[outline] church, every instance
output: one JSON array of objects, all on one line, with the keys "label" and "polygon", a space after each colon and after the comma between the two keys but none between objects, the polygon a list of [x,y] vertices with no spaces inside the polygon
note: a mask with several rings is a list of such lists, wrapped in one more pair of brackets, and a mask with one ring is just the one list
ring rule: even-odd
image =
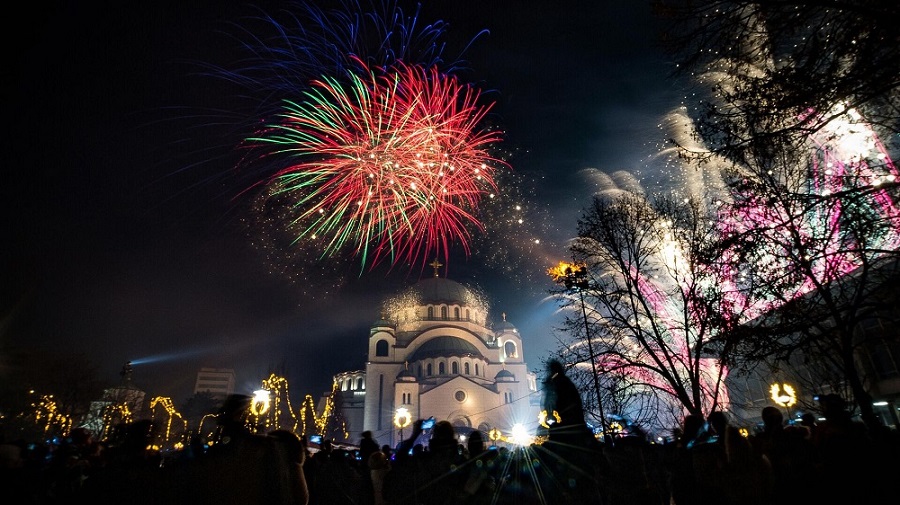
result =
[{"label": "church", "polygon": [[[505,312],[495,324],[491,322],[488,303],[482,294],[459,283],[439,276],[435,267],[435,277],[425,278],[384,303],[381,318],[373,323],[369,331],[366,369],[335,375],[339,407],[347,423],[350,443],[358,442],[363,431],[371,431],[379,443],[394,446],[402,439],[396,418],[449,420],[462,435],[476,429],[488,434],[495,429],[507,435],[516,423],[533,433],[537,425],[541,398],[535,374],[529,372],[523,357],[523,340],[516,327],[506,320]],[[412,428],[410,424],[402,436],[409,437]]]}]

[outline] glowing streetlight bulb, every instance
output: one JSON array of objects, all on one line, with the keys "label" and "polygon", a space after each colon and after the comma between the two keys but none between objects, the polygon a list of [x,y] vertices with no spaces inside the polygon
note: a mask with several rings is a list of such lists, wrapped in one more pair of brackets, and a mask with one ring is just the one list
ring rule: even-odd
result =
[{"label": "glowing streetlight bulb", "polygon": [[270,391],[263,389],[261,389],[254,392],[253,400],[251,403],[251,413],[256,416],[264,415],[268,410],[270,406]]},{"label": "glowing streetlight bulb", "polygon": [[511,428],[510,441],[511,442],[516,445],[523,446],[529,445],[532,441],[532,436],[528,432],[524,425],[520,424],[516,424]]}]

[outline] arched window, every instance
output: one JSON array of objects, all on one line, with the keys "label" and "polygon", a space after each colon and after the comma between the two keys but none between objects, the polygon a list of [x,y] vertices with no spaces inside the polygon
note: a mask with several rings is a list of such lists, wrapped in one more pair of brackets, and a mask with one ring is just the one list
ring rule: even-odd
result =
[{"label": "arched window", "polygon": [[375,354],[378,357],[387,357],[388,353],[389,345],[387,340],[380,340],[376,343]]},{"label": "arched window", "polygon": [[363,390],[364,388],[364,382],[362,377],[361,377],[357,379],[357,390]]},{"label": "arched window", "polygon": [[428,306],[427,312],[429,320],[434,319],[434,307],[432,306]]},{"label": "arched window", "polygon": [[448,318],[448,309],[446,306],[442,306],[441,309],[441,319],[443,320],[447,320]]},{"label": "arched window", "polygon": [[454,361],[454,362],[451,363],[451,373],[455,375],[459,374],[459,370],[458,363]]},{"label": "arched window", "polygon": [[467,361],[465,364],[464,362],[464,373],[465,375],[469,375],[470,373],[470,365]]},{"label": "arched window", "polygon": [[426,375],[428,376],[432,376],[433,368],[432,369],[432,364],[428,363],[430,364],[427,364],[427,368]]},{"label": "arched window", "polygon": [[345,379],[345,380],[342,381],[341,386],[341,390],[343,391],[347,391],[349,387],[349,381]]},{"label": "arched window", "polygon": [[466,309],[465,314],[465,318],[466,320],[470,320],[470,313],[469,309]]},{"label": "arched window", "polygon": [[505,354],[507,358],[513,358],[517,357],[517,351],[515,343],[509,340],[504,346]]},{"label": "arched window", "polygon": [[478,376],[479,374],[479,366],[476,362],[475,367],[475,375]]},{"label": "arched window", "polygon": [[454,310],[455,321],[460,319],[460,311],[459,307],[455,307]]},{"label": "arched window", "polygon": [[445,368],[445,364],[444,362],[440,362],[438,365],[438,374],[440,375],[444,375],[446,372]]}]

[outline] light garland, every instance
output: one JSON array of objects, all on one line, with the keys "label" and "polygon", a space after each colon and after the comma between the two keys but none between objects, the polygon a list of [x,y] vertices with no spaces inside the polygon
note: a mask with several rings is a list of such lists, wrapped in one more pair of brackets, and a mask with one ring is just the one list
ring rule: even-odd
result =
[{"label": "light garland", "polygon": [[157,406],[162,406],[167,415],[167,420],[163,443],[165,445],[169,444],[172,422],[174,418],[178,418],[183,423],[182,431],[186,431],[189,423],[183,417],[175,408],[173,403],[170,397],[165,397],[159,396],[152,399],[150,404],[151,414],[151,419],[155,419]]},{"label": "light garland", "polygon": [[795,390],[791,385],[784,383],[785,384],[774,383],[770,388],[770,395],[773,401],[778,405],[782,407],[791,407],[797,403],[797,395]]},{"label": "light garland", "polygon": [[43,431],[46,437],[54,427],[58,427],[60,436],[67,436],[73,426],[73,421],[71,417],[61,413],[58,405],[51,395],[41,395],[40,400],[31,406],[35,408],[34,415],[36,425],[41,423],[42,419],[44,420]]},{"label": "light garland", "polygon": [[[538,420],[541,426],[548,429],[551,427],[547,422],[548,414],[546,410],[542,410],[538,416]],[[555,409],[552,413],[553,418],[557,424],[561,422],[561,417]]]}]

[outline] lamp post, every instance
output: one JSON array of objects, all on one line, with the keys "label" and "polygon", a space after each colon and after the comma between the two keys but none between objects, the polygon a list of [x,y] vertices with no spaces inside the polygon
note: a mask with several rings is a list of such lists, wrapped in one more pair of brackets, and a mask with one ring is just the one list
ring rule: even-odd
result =
[{"label": "lamp post", "polygon": [[597,366],[593,349],[591,334],[584,299],[583,291],[589,287],[589,282],[587,278],[587,266],[560,262],[556,267],[550,268],[548,272],[555,282],[563,284],[568,291],[578,291],[585,330],[585,336],[588,348],[592,370],[592,375],[604,441],[611,442],[612,438],[607,436],[607,425],[602,403],[602,399]]},{"label": "lamp post", "polygon": [[255,417],[254,432],[260,432],[260,417],[267,413],[269,411],[271,396],[270,391],[263,389],[259,389],[254,392],[254,395],[250,405],[250,411]]},{"label": "lamp post", "polygon": [[399,407],[395,412],[393,421],[395,426],[399,429],[400,441],[401,443],[403,440],[403,429],[411,424],[411,415],[408,409],[404,407]]}]

